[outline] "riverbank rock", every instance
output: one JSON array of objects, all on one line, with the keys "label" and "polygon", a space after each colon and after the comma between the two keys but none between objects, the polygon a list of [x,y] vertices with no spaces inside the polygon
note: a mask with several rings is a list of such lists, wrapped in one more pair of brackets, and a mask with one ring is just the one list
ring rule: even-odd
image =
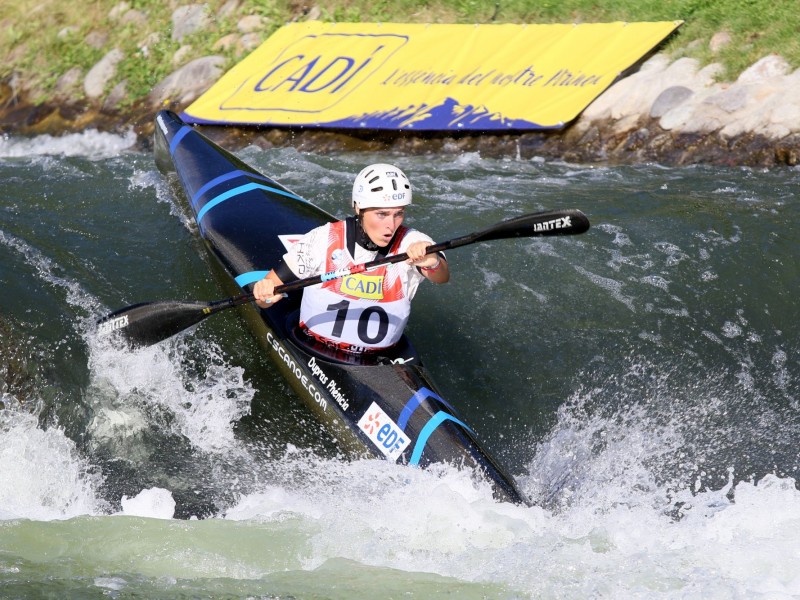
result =
[{"label": "riverbank rock", "polygon": [[83,85],[86,96],[91,100],[95,100],[100,98],[104,95],[107,85],[115,76],[118,63],[125,57],[121,50],[115,48],[109,52],[88,72]]},{"label": "riverbank rock", "polygon": [[714,63],[702,68],[696,60],[687,58],[671,61],[667,56],[659,54],[646,61],[639,70],[613,85],[588,107],[556,143],[546,139],[540,146],[557,146],[572,160],[635,162],[644,160],[673,164],[704,163],[767,166],[778,164],[797,165],[798,141],[800,134],[800,70],[792,72],[784,59],[776,55],[764,57],[745,71],[732,83],[717,82],[723,67]]},{"label": "riverbank rock", "polygon": [[179,108],[188,106],[208,89],[222,76],[225,59],[221,56],[209,56],[196,59],[181,67],[156,85],[148,96],[149,106],[154,109],[164,106]]},{"label": "riverbank rock", "polygon": [[179,7],[173,12],[172,19],[172,40],[182,42],[187,36],[207,28],[211,21],[208,6],[204,4],[193,4]]}]

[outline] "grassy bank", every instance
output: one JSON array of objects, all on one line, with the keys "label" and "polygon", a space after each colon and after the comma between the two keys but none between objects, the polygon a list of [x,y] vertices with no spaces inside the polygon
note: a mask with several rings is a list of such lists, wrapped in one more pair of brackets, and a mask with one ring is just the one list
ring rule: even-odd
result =
[{"label": "grassy bank", "polygon": [[[214,44],[225,35],[236,33],[238,20],[245,15],[262,15],[265,25],[257,34],[261,41],[286,22],[303,18],[315,5],[319,10],[319,18],[324,21],[471,23],[509,22],[514,23],[539,23],[683,20],[687,22],[664,48],[674,56],[692,56],[704,63],[719,62],[725,66],[724,80],[732,80],[748,66],[769,53],[781,54],[794,68],[800,67],[800,13],[795,2],[768,0],[554,0],[329,0],[240,0],[229,16],[218,16],[226,0],[205,0],[211,14],[218,15],[208,30],[180,43],[171,40],[171,14],[177,6],[190,2],[154,0],[127,0],[126,6],[137,10],[146,17],[139,22],[122,20],[119,0],[18,0],[0,3],[0,80],[10,81],[15,73],[34,91],[36,101],[51,100],[58,78],[75,66],[85,73],[112,48],[120,48],[126,56],[120,66],[117,81],[127,80],[127,94],[132,98],[143,97],[160,80],[178,67],[171,60],[181,46],[191,46],[183,51],[182,63],[208,54],[224,54],[231,66],[242,57],[242,49],[213,49]],[[712,57],[708,42],[716,32],[729,31],[733,42]]]}]

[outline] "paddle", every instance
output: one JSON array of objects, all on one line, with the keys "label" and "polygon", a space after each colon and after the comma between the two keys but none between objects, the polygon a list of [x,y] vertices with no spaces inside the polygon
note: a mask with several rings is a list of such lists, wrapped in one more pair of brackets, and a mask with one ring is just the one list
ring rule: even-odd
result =
[{"label": "paddle", "polygon": [[[151,345],[166,339],[198,323],[215,313],[254,301],[253,293],[249,293],[227,299],[209,302],[156,301],[136,304],[118,310],[98,320],[98,334],[105,335],[117,331],[133,345],[140,346]],[[479,242],[522,237],[554,236],[580,234],[588,230],[590,225],[586,216],[577,209],[538,212],[508,219],[478,232],[429,246],[426,253],[433,253]],[[404,253],[385,257],[366,263],[308,278],[298,280],[275,288],[275,294],[291,292],[326,281],[365,271],[382,265],[404,261],[409,257]]]}]

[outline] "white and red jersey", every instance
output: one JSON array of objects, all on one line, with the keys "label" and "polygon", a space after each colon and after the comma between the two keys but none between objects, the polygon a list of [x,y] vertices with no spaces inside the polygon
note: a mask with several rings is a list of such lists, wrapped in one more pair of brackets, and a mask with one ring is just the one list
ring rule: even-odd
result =
[{"label": "white and red jersey", "polygon": [[[403,261],[311,286],[303,291],[299,323],[314,335],[339,345],[349,346],[356,350],[372,350],[388,347],[398,342],[409,319],[411,301],[424,277],[417,268]],[[297,241],[284,256],[284,263],[301,279],[372,261],[380,252],[366,250],[358,244],[352,244],[354,257],[347,244],[347,228],[355,225],[350,221],[340,221],[315,228]],[[417,241],[434,242],[419,231],[400,226],[385,256],[404,253],[409,245]]]}]

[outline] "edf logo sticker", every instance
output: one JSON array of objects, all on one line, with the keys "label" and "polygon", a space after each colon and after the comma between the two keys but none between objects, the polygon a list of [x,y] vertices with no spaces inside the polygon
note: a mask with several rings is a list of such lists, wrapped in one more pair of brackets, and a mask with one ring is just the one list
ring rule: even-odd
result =
[{"label": "edf logo sticker", "polygon": [[407,446],[411,442],[404,433],[397,425],[374,401],[358,422],[359,428],[366,433],[370,439],[387,458],[396,461]]}]

